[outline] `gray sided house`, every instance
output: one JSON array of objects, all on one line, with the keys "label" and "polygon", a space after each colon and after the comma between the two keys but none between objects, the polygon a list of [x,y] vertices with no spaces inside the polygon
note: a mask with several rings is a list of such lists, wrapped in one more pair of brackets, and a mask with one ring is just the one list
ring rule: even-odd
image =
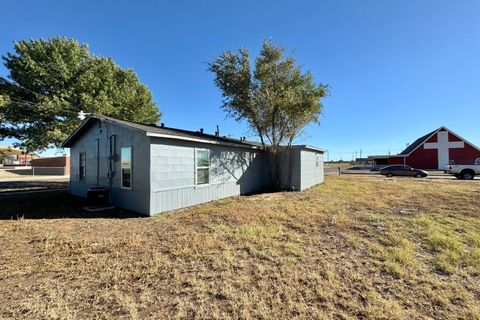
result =
[{"label": "gray sided house", "polygon": [[[158,126],[143,125],[102,116],[92,115],[86,119],[64,143],[63,147],[70,148],[71,160],[70,193],[86,198],[88,188],[98,186],[107,186],[110,191],[110,200],[115,206],[150,215],[237,195],[264,191],[269,187],[269,158],[267,152],[261,149],[258,143],[234,139],[203,133],[203,130],[196,132]],[[291,152],[283,152],[280,171],[282,179],[282,187],[289,190],[300,191],[323,182],[323,150],[305,145],[296,145],[291,148]]]}]

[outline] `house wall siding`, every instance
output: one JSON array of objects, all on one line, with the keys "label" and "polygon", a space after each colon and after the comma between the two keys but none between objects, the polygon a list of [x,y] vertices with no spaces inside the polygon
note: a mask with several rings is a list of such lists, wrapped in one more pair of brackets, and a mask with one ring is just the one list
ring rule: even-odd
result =
[{"label": "house wall siding", "polygon": [[[71,146],[71,161],[70,192],[76,196],[86,197],[88,188],[96,186],[110,186],[110,200],[115,206],[150,215],[203,203],[226,197],[263,191],[270,186],[267,154],[264,151],[243,146],[230,146],[149,136],[143,131],[110,122],[98,120],[89,127],[83,128],[81,134]],[[323,157],[322,153],[307,151],[299,148],[293,150],[291,155],[281,154],[281,171],[283,183],[290,185],[288,189],[301,190],[323,182]],[[196,152],[199,148],[210,150],[209,184],[204,185],[196,185]],[[121,174],[120,149],[127,146],[132,146],[132,189],[121,189]],[[110,145],[109,138],[112,134],[116,136],[114,174],[112,178],[108,179]],[[86,179],[79,180],[79,155],[83,151],[86,155]],[[318,167],[316,166],[317,156],[319,161]]]},{"label": "house wall siding", "polygon": [[[150,169],[151,193],[151,200],[150,215],[207,202],[231,196],[261,191],[266,187],[267,183],[264,167],[263,152],[245,148],[238,148],[184,141],[159,138],[151,138],[150,152],[151,156]],[[195,168],[196,149],[209,149],[211,162],[208,185],[195,185],[196,166]]]},{"label": "house wall siding", "polygon": [[[300,155],[300,149],[287,149],[279,154],[279,162],[278,160],[280,179],[280,187],[286,190],[297,191],[301,190]],[[273,168],[273,163],[271,163],[271,168]]]},{"label": "house wall siding", "polygon": [[[118,161],[114,161],[114,175],[111,182],[111,190],[110,197],[112,202],[118,207],[134,211],[145,214],[149,214],[150,189],[149,184],[150,175],[149,170],[149,160],[150,156],[149,139],[143,132],[117,125],[102,123],[101,127],[98,126],[99,120],[97,123],[89,128],[75,143],[70,150],[71,157],[70,166],[70,192],[76,196],[86,197],[88,188],[96,186],[108,186],[109,180],[107,175],[109,164],[108,158],[110,151],[108,136],[112,135],[116,135],[116,145],[115,152]],[[121,189],[120,152],[120,147],[132,146],[132,189]],[[86,156],[86,180],[79,180],[79,152],[85,152]],[[97,138],[99,142],[99,165],[98,185],[97,183]]]},{"label": "house wall siding", "polygon": [[323,183],[324,179],[323,153],[307,150],[302,150],[300,153],[300,158],[301,162],[300,167],[301,182],[301,186],[300,190],[304,190],[318,184]]}]

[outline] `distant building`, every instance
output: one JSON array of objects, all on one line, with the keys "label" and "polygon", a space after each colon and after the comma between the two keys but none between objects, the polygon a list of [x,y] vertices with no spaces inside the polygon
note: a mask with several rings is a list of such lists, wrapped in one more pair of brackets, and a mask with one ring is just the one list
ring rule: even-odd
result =
[{"label": "distant building", "polygon": [[480,158],[480,149],[465,139],[447,128],[443,126],[417,139],[398,155],[384,155],[370,156],[369,158],[377,167],[385,165],[402,164],[421,169],[426,169],[443,170],[445,166],[451,163],[460,164],[473,164],[476,158]]},{"label": "distant building", "polygon": [[9,146],[0,146],[0,157],[4,166],[29,166],[32,159],[36,158],[37,156],[31,153],[26,153],[19,149]]},{"label": "distant building", "polygon": [[381,167],[389,165],[389,155],[374,155],[368,157],[368,163],[372,165],[374,167],[380,168]]},{"label": "distant building", "polygon": [[[219,131],[215,135],[203,133],[203,129],[196,132],[162,126],[151,126],[95,115],[87,118],[64,143],[63,147],[70,148],[71,159],[70,192],[75,195],[85,197],[89,188],[99,186],[108,187],[112,203],[119,207],[150,215],[236,195],[263,191],[269,186],[268,178],[270,153],[263,150],[258,143],[239,139],[234,139],[220,136]],[[299,191],[323,182],[323,150],[311,146],[297,145],[292,147],[291,152],[286,151],[281,154],[280,179],[284,189]]]},{"label": "distant building", "polygon": [[39,158],[31,160],[31,164],[32,170],[34,175],[69,175],[70,171],[70,157],[65,155],[63,156],[51,157],[47,157]]},{"label": "distant building", "polygon": [[355,163],[359,164],[363,164],[367,163],[369,159],[367,158],[363,158],[363,157],[361,158],[355,158]]}]

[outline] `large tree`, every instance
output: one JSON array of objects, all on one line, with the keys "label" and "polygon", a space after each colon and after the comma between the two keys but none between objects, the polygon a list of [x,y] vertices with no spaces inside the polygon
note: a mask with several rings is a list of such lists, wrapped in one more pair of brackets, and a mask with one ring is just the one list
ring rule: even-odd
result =
[{"label": "large tree", "polygon": [[271,173],[273,187],[278,187],[279,181],[279,155],[282,150],[289,148],[297,137],[303,133],[307,125],[311,123],[319,123],[319,117],[323,108],[321,101],[328,93],[328,87],[324,84],[316,84],[310,72],[303,72],[292,56],[285,56],[283,47],[276,45],[271,41],[265,40],[261,52],[255,61],[254,70],[252,67],[248,50],[242,48],[237,52],[226,51],[209,64],[209,70],[215,74],[214,82],[221,91],[223,98],[223,108],[227,113],[238,121],[246,121],[251,129],[260,139],[264,149],[270,150],[273,155],[273,169]]},{"label": "large tree", "polygon": [[111,58],[97,56],[90,53],[87,45],[78,43],[76,40],[59,37],[47,39],[19,41],[14,44],[14,53],[10,52],[3,56],[4,64],[10,73],[7,79],[0,77],[0,138],[13,137],[20,141],[19,145],[28,151],[42,150],[53,146],[58,147],[79,123],[77,116],[78,112],[94,113],[131,121],[153,124],[160,120],[161,114],[154,102],[148,88],[140,82],[135,73],[129,69],[123,69],[116,65]]}]

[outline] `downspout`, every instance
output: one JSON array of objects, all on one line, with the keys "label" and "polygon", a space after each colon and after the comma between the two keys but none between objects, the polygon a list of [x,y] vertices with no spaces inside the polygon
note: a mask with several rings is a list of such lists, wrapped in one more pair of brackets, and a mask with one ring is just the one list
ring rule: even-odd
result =
[{"label": "downspout", "polygon": [[108,185],[107,186],[109,193],[109,198],[112,202],[112,198],[113,194],[112,195],[113,187],[112,189],[113,182],[113,178],[115,174],[114,169],[115,154],[116,144],[116,135],[110,135],[109,130],[110,132],[110,129],[108,123],[104,122],[106,129],[106,141],[105,145],[106,149],[107,149],[107,142],[108,144],[108,149],[109,150],[105,150],[105,154],[107,155],[107,151],[108,151],[108,156],[106,156],[107,161],[107,165],[108,169],[107,174]]},{"label": "downspout", "polygon": [[100,172],[100,139],[97,138],[96,141],[96,159],[96,185],[99,186],[99,182],[100,176],[99,178]]}]

